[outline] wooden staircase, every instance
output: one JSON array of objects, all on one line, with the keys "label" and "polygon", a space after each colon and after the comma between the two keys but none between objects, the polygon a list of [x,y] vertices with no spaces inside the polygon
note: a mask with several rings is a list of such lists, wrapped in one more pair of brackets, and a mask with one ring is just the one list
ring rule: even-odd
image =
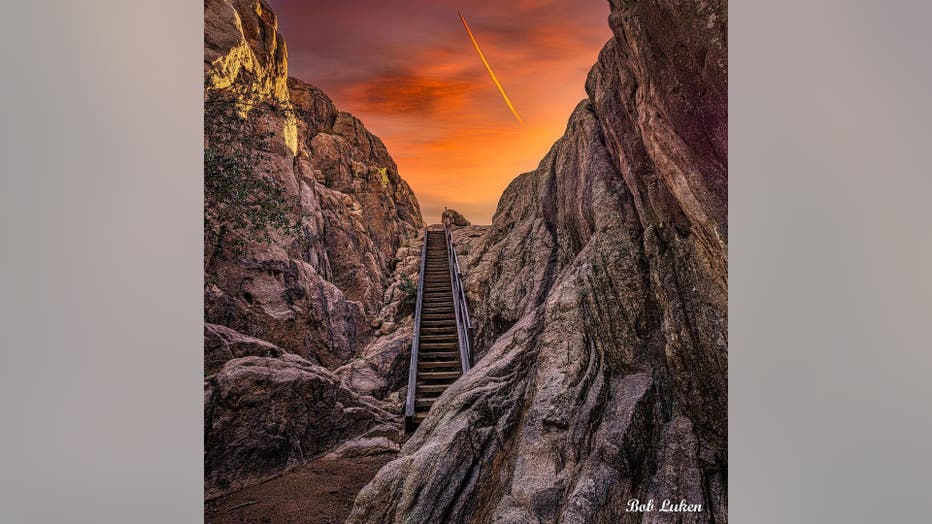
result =
[{"label": "wooden staircase", "polygon": [[410,432],[423,420],[439,396],[469,368],[468,314],[455,255],[451,254],[452,242],[448,226],[443,230],[426,230],[422,249],[421,272],[419,278],[418,299],[415,316],[415,329],[409,373],[409,388],[405,416],[406,427]]}]

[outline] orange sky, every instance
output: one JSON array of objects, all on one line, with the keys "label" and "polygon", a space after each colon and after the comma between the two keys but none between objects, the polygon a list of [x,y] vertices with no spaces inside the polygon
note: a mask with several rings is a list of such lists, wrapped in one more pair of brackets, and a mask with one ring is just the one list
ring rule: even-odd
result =
[{"label": "orange sky", "polygon": [[[290,74],[322,88],[342,110],[355,114],[384,142],[399,167],[399,173],[414,188],[427,223],[437,223],[444,205],[458,210],[474,223],[488,224],[503,190],[518,174],[533,170],[565,128],[570,112],[585,95],[584,81],[602,46],[611,36],[607,21],[609,10],[606,0],[513,0],[509,2],[451,1],[289,0],[270,0],[289,48]],[[456,12],[461,10],[495,73],[527,127],[521,127],[506,104],[475,51]]]}]

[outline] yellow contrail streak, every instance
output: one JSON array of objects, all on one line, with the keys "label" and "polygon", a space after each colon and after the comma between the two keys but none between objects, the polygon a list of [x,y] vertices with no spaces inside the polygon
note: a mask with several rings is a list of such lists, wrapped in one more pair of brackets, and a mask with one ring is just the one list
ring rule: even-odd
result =
[{"label": "yellow contrail streak", "polygon": [[515,117],[523,127],[525,126],[524,121],[518,113],[505,92],[503,87],[495,75],[489,63],[482,52],[476,39],[470,29],[466,20],[458,10],[458,14],[467,32],[469,37],[477,52],[480,58],[498,89],[507,105]]}]

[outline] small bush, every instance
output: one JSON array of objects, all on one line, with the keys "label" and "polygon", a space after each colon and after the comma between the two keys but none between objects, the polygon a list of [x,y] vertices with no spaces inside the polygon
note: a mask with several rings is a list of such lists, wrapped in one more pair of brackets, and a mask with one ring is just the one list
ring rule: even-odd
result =
[{"label": "small bush", "polygon": [[410,279],[407,275],[402,275],[399,289],[402,295],[402,303],[405,304],[409,302],[413,306],[416,302],[418,289],[417,284]]},{"label": "small bush", "polygon": [[410,279],[407,275],[402,275],[399,289],[401,296],[400,305],[398,309],[398,318],[402,318],[409,315],[413,314],[416,305],[418,290],[417,284]]},{"label": "small bush", "polygon": [[256,107],[249,118],[243,118],[236,110],[236,99],[221,93],[211,93],[205,103],[204,194],[204,231],[206,254],[205,271],[209,271],[211,262],[224,251],[233,256],[241,255],[248,239],[274,242],[273,232],[292,239],[298,237],[302,231],[300,206],[271,175],[261,172],[259,167],[262,155],[269,150],[269,141],[275,134],[258,128],[257,122],[263,113],[277,111],[274,107]]}]

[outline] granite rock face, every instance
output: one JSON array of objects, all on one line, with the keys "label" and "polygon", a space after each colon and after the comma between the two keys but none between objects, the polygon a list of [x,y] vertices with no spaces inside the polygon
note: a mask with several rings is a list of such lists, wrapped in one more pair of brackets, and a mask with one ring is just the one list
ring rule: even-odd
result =
[{"label": "granite rock face", "polygon": [[[614,35],[603,50],[586,83],[588,97],[574,110],[563,135],[535,171],[518,176],[504,192],[490,227],[462,227],[454,232],[477,330],[478,365],[447,390],[400,452],[359,495],[348,522],[493,522],[508,523],[727,522],[727,18],[725,3],[656,1],[612,2],[611,25]],[[624,503],[633,498],[702,504],[701,513],[626,513]]]},{"label": "granite rock face", "polygon": [[269,133],[267,150],[257,152],[260,171],[282,187],[288,199],[298,203],[291,217],[300,222],[300,233],[293,237],[278,235],[273,243],[242,239],[248,243],[245,253],[232,255],[221,246],[206,246],[211,255],[205,274],[211,285],[205,294],[206,320],[268,341],[289,352],[312,358],[333,369],[351,361],[372,338],[369,323],[382,307],[384,291],[389,286],[394,255],[403,242],[416,236],[423,226],[419,206],[409,186],[398,175],[397,168],[381,141],[366,130],[358,119],[338,109],[322,91],[287,75],[287,51],[283,38],[277,32],[277,19],[263,0],[211,0],[205,3],[205,81],[208,94],[222,93],[235,100],[245,118],[254,120],[260,132]]},{"label": "granite rock face", "polygon": [[234,232],[215,244],[205,243],[205,492],[212,497],[268,478],[325,453],[363,453],[396,450],[402,437],[397,390],[402,389],[413,322],[402,284],[417,275],[418,236],[424,225],[417,200],[381,141],[355,117],[338,109],[320,89],[288,76],[287,47],[278,30],[276,17],[265,0],[206,0],[205,6],[204,76],[205,82],[205,150],[235,147],[239,143],[259,144],[248,151],[257,176],[270,179],[284,194],[287,218],[297,226],[293,232],[270,231],[270,239]]}]

